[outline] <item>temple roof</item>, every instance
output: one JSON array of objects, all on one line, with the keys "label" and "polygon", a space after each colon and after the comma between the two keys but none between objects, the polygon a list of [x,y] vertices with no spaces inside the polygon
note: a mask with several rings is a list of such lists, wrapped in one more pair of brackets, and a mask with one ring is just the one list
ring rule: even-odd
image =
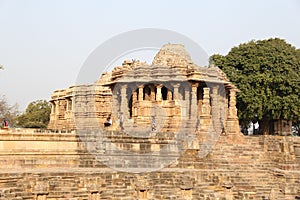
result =
[{"label": "temple roof", "polygon": [[159,64],[165,64],[169,66],[180,65],[191,65],[194,63],[193,62],[189,54],[184,47],[184,45],[180,44],[165,44],[156,55],[153,60],[152,65]]},{"label": "temple roof", "polygon": [[122,66],[118,66],[114,68],[111,74],[110,80],[105,76],[106,81],[105,81],[104,85],[112,85],[117,83],[144,82],[161,82],[174,81],[178,82],[189,81],[198,81],[214,83],[221,83],[226,85],[229,87],[235,88],[234,84],[231,84],[225,73],[222,70],[215,66],[205,67],[198,66],[194,64],[189,54],[186,50],[182,44],[165,44],[159,51],[154,58],[153,62],[150,65],[146,63],[133,60],[132,61],[126,60],[123,62]]}]

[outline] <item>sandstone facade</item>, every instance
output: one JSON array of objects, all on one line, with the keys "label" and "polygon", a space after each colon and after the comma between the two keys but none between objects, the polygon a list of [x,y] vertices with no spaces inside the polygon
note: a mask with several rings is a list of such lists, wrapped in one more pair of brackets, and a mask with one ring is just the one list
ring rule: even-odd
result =
[{"label": "sandstone facade", "polygon": [[212,123],[217,132],[228,132],[239,134],[235,96],[238,89],[230,82],[226,76],[219,68],[212,66],[208,68],[195,65],[182,45],[173,45],[169,44],[163,46],[161,50],[156,55],[151,65],[137,61],[126,61],[120,66],[114,68],[112,72],[104,73],[99,80],[92,85],[86,85],[71,87],[66,90],[61,90],[55,91],[52,95],[51,101],[52,109],[50,121],[48,128],[52,130],[75,130],[75,123],[79,126],[97,126],[102,127],[107,117],[111,114],[113,122],[113,128],[116,130],[120,129],[120,115],[122,115],[122,125],[126,128],[134,128],[138,130],[145,129],[149,129],[154,120],[159,131],[164,132],[189,131],[207,132],[208,128]]}]

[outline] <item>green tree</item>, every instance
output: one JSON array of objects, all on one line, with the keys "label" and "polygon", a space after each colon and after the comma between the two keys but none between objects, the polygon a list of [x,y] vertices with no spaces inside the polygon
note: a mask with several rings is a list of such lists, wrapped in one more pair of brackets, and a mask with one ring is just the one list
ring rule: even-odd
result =
[{"label": "green tree", "polygon": [[1,97],[0,98],[0,118],[1,122],[0,127],[2,127],[2,123],[5,119],[8,122],[10,127],[14,127],[16,123],[16,120],[15,120],[19,112],[18,111],[18,105],[16,104],[12,106],[10,106],[7,102],[6,98],[3,96]]},{"label": "green tree", "polygon": [[17,118],[18,122],[18,125],[25,128],[46,128],[48,124],[50,116],[51,108],[49,102],[48,102],[45,100],[36,100],[38,101],[31,102],[27,107],[25,113],[21,115]]},{"label": "green tree", "polygon": [[252,121],[259,121],[261,130],[265,133],[270,133],[272,130],[272,121],[281,119],[290,120],[299,124],[300,118],[300,50],[285,42],[284,40],[276,38],[265,40],[251,41],[232,48],[230,52],[225,56],[219,55],[215,55],[211,56],[210,61],[221,68],[227,75],[230,79],[240,90],[237,96],[237,101],[238,113],[241,125],[245,125]]}]

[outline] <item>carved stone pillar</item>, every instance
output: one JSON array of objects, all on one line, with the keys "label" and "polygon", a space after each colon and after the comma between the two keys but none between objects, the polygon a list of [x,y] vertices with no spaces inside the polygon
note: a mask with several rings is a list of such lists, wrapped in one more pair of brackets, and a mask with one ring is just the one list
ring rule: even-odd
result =
[{"label": "carved stone pillar", "polygon": [[[211,126],[211,113],[210,96],[210,88],[206,87],[204,87],[203,90],[202,111],[200,116],[199,125],[197,128],[200,132],[205,133],[207,134],[207,130],[208,132]],[[202,141],[205,139],[205,134],[201,134],[199,140]]]},{"label": "carved stone pillar", "polygon": [[[113,121],[117,121],[118,119],[119,107],[120,103],[118,101],[119,97],[119,93],[118,88],[115,88],[112,96],[112,119]],[[113,123],[113,125],[115,125],[118,123]]]},{"label": "carved stone pillar", "polygon": [[218,93],[219,87],[218,85],[214,85],[212,88],[211,99],[212,111],[214,111],[216,115],[217,111],[218,113],[219,115],[219,105],[220,107],[219,102]]},{"label": "carved stone pillar", "polygon": [[121,98],[120,109],[124,116],[124,119],[128,119],[129,117],[128,101],[127,96],[127,85],[125,84],[126,85],[122,85],[121,88],[121,93],[120,91]]},{"label": "carved stone pillar", "polygon": [[74,97],[70,97],[68,103],[68,109],[67,114],[68,112],[67,119],[67,128],[71,130],[74,129],[73,113],[73,101]]},{"label": "carved stone pillar", "polygon": [[203,99],[202,112],[202,116],[210,116],[211,112],[210,99],[210,94],[209,96],[210,90],[210,88],[206,87],[204,88],[203,89]]},{"label": "carved stone pillar", "polygon": [[144,85],[140,85],[138,88],[139,92],[138,97],[138,101],[143,101],[143,95],[144,97],[143,91]]},{"label": "carved stone pillar", "polygon": [[55,127],[54,126],[55,120],[56,122],[55,113],[55,103],[52,101],[50,101],[51,106],[51,110],[50,119],[48,126],[49,129],[54,129]]},{"label": "carved stone pillar", "polygon": [[65,129],[66,126],[65,122],[66,116],[66,99],[60,99],[59,102],[59,114],[58,112],[59,127],[57,128],[61,129]]},{"label": "carved stone pillar", "polygon": [[163,86],[160,84],[156,86],[157,90],[156,97],[156,101],[161,101],[162,99],[162,94],[161,90]]},{"label": "carved stone pillar", "polygon": [[58,117],[59,113],[59,100],[56,100],[54,101],[55,105],[55,110],[54,112]]},{"label": "carved stone pillar", "polygon": [[168,89],[167,94],[167,100],[170,101],[172,100],[172,91]]},{"label": "carved stone pillar", "polygon": [[70,107],[69,108],[70,104],[69,106],[69,100],[70,99],[66,98],[66,111],[69,111]]},{"label": "carved stone pillar", "polygon": [[237,115],[236,100],[236,89],[232,88],[231,88],[229,92],[229,101],[228,116],[226,122],[226,134],[231,135],[233,135],[232,140],[239,142],[238,141],[243,137],[236,137],[237,135],[242,136],[242,134],[240,131],[238,119]]},{"label": "carved stone pillar", "polygon": [[66,98],[66,111],[68,111],[72,110],[72,98],[68,97],[70,98]]},{"label": "carved stone pillar", "polygon": [[223,87],[221,87],[220,90],[220,101],[219,99],[220,105],[220,119],[223,127],[225,127],[227,115],[226,112],[227,112],[226,108],[228,107],[228,103],[226,103],[226,89]]},{"label": "carved stone pillar", "polygon": [[51,115],[54,114],[55,114],[55,103],[52,101],[50,102],[51,106]]},{"label": "carved stone pillar", "polygon": [[150,99],[151,101],[155,101],[155,90],[154,86],[151,86],[150,89],[151,90],[150,93]]},{"label": "carved stone pillar", "polygon": [[191,99],[191,119],[196,120],[198,111],[197,102],[197,88],[199,84],[198,83],[194,83],[193,85],[192,83]]},{"label": "carved stone pillar", "polygon": [[185,96],[186,106],[185,111],[186,109],[186,116],[188,120],[190,117],[190,88],[191,87],[185,86]]},{"label": "carved stone pillar", "polygon": [[202,111],[203,99],[203,87],[199,88],[201,89],[198,88],[197,93],[198,109],[198,116],[201,116],[202,115]]},{"label": "carved stone pillar", "polygon": [[173,95],[173,100],[180,100],[179,97],[179,88],[180,84],[174,84],[173,86],[174,90]]},{"label": "carved stone pillar", "polygon": [[211,112],[213,119],[214,127],[217,132],[217,133],[221,133],[223,126],[221,123],[220,116],[220,107],[219,90],[219,85],[213,85],[212,89],[211,98]]},{"label": "carved stone pillar", "polygon": [[59,121],[58,123],[59,119],[59,100],[55,100],[54,102],[55,106],[55,109],[54,114],[55,112],[54,119],[54,129],[58,129],[59,127],[58,128]]},{"label": "carved stone pillar", "polygon": [[236,100],[236,91],[233,89],[231,89],[229,95],[229,107],[228,118],[235,119],[237,119],[237,115]]},{"label": "carved stone pillar", "polygon": [[137,88],[132,86],[131,85],[132,95],[132,109],[131,107],[132,111],[132,117],[135,117],[137,114],[137,105],[138,99]]},{"label": "carved stone pillar", "polygon": [[137,91],[135,91],[133,92],[132,101],[134,105],[136,103],[138,99],[136,98],[138,98],[137,93]]},{"label": "carved stone pillar", "polygon": [[70,105],[70,110],[73,111],[73,107],[74,97],[71,97],[70,100],[70,104],[69,107]]},{"label": "carved stone pillar", "polygon": [[66,104],[65,117],[66,121],[65,124],[66,129],[69,129],[70,126],[69,125],[70,118],[72,117],[70,110],[71,110],[70,107],[70,99],[68,98],[66,98]]}]

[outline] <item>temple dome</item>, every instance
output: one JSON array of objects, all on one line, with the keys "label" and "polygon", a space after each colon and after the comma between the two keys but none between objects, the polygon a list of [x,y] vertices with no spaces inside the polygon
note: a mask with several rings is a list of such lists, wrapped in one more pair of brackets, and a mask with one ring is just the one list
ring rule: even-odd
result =
[{"label": "temple dome", "polygon": [[184,45],[180,44],[165,44],[156,55],[154,58],[152,65],[161,64],[173,67],[174,66],[179,66],[183,67],[183,66],[187,67],[188,65],[193,64],[193,62],[189,54],[184,47]]}]

